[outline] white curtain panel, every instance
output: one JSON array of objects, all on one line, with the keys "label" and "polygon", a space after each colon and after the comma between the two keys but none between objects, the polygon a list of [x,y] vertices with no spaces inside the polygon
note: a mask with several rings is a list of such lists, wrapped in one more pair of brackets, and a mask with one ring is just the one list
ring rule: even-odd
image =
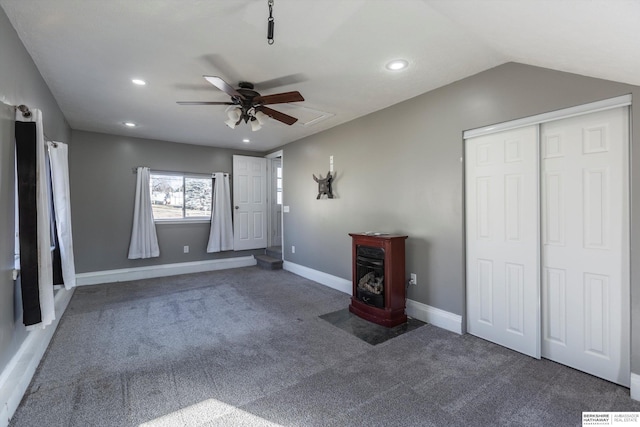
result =
[{"label": "white curtain panel", "polygon": [[26,122],[36,122],[36,140],[37,146],[36,169],[36,187],[37,199],[36,203],[37,229],[38,273],[38,283],[41,314],[41,323],[27,326],[27,330],[41,329],[52,323],[55,317],[52,258],[51,254],[49,202],[46,160],[46,143],[44,138],[42,112],[38,109],[31,109],[32,116],[25,119],[20,111],[16,111],[16,120]]},{"label": "white curtain panel", "polygon": [[64,281],[65,288],[70,289],[76,286],[76,278],[72,236],[71,215],[69,182],[68,163],[68,145],[60,142],[49,142],[48,145],[54,205],[57,233],[62,264],[62,274]]},{"label": "white curtain panel", "polygon": [[233,250],[233,235],[231,205],[229,178],[228,174],[220,173],[214,173],[214,186],[213,205],[210,234],[207,248],[207,252],[210,253],[229,250]]},{"label": "white curtain panel", "polygon": [[128,256],[129,259],[139,259],[157,257],[159,256],[159,248],[153,215],[150,192],[150,169],[147,167],[137,167],[137,180],[133,222],[133,226]]}]

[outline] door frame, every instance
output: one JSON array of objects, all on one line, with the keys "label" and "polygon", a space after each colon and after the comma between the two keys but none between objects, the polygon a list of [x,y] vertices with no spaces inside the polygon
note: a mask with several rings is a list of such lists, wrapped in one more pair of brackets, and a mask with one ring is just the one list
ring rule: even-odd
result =
[{"label": "door frame", "polygon": [[[466,228],[467,218],[467,208],[465,201],[467,196],[466,181],[466,162],[470,159],[466,159],[466,140],[474,137],[481,136],[532,125],[540,125],[544,123],[597,112],[622,107],[629,107],[629,127],[627,152],[625,152],[628,171],[627,178],[628,182],[627,193],[627,210],[628,220],[626,225],[628,234],[623,256],[626,260],[627,266],[626,277],[629,293],[628,297],[631,301],[631,245],[630,238],[632,214],[631,209],[632,202],[631,197],[632,170],[630,166],[632,145],[631,118],[632,94],[621,96],[563,109],[553,111],[515,120],[464,131],[462,136],[463,192],[463,244],[465,248],[463,258],[464,290],[464,306],[462,326],[463,333],[467,333],[469,302],[467,298],[468,277],[467,262],[467,232]],[[628,330],[631,331],[632,322],[630,306],[628,321]],[[629,335],[629,346],[633,346]],[[633,374],[630,369],[629,378]],[[632,389],[631,395],[635,394]]]},{"label": "door frame", "polygon": [[[276,158],[280,158],[282,170],[284,175],[284,161],[283,150],[279,150],[266,155],[267,163],[267,174],[268,178],[267,183],[268,207],[267,218],[268,224],[267,228],[268,238],[268,246],[273,246],[272,235],[272,226],[273,222],[271,205],[273,204],[272,196],[274,192],[272,176],[273,176],[272,165],[272,160]],[[281,237],[279,245],[284,248],[284,216],[282,213],[281,218]],[[284,178],[283,180],[283,195],[284,193]]]},{"label": "door frame", "polygon": [[551,121],[554,121],[567,118],[625,106],[631,106],[632,102],[632,95],[629,94],[581,105],[553,111],[510,121],[468,130],[463,132],[463,145],[464,140],[478,136],[487,135],[493,133],[498,133],[503,131],[531,125],[540,124]]}]

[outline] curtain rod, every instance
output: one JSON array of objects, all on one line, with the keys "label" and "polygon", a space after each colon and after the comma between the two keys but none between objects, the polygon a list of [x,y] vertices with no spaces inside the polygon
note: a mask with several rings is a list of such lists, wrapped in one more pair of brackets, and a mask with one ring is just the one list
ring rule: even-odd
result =
[{"label": "curtain rod", "polygon": [[[19,104],[21,105],[14,105],[14,110],[19,110],[24,118],[29,118],[32,116],[32,112],[30,111],[29,107],[23,104]],[[50,142],[55,148],[59,147],[57,143],[51,139],[43,132],[43,136],[45,140],[45,142]]]},{"label": "curtain rod", "polygon": [[31,117],[32,114],[28,106],[27,106],[23,104],[15,106],[14,107],[15,109],[20,111],[21,112],[23,117],[27,118]]},{"label": "curtain rod", "polygon": [[[179,174],[187,175],[191,174],[196,175],[211,175],[213,176],[216,172],[210,173],[212,172],[206,173],[195,172],[179,171],[157,170],[149,168],[152,172],[153,171],[160,173]],[[137,167],[132,167],[132,172],[133,174],[137,174],[137,168],[140,167],[146,167],[144,166],[139,166]],[[225,175],[231,177],[231,173],[223,172],[221,172]]]}]

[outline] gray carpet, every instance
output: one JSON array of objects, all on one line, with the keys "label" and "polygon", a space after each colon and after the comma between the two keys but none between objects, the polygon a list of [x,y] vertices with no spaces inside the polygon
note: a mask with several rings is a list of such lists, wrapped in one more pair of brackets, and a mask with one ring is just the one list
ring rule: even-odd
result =
[{"label": "gray carpet", "polygon": [[581,411],[640,411],[640,403],[629,399],[629,390],[546,360],[536,360],[468,335],[460,336],[427,324],[374,346],[318,317],[348,307],[349,296],[284,271],[264,271],[254,267],[223,271],[78,288],[10,426],[463,426],[581,426]]}]

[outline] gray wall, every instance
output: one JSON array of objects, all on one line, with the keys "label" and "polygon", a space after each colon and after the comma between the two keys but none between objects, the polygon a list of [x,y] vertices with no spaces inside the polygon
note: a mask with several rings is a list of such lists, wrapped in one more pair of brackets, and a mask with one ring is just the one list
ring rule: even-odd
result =
[{"label": "gray wall", "polygon": [[[408,233],[406,271],[417,273],[418,285],[409,289],[408,298],[452,313],[465,315],[463,201],[463,131],[479,127],[631,93],[640,100],[640,87],[633,86],[513,63],[508,63],[324,132],[284,146],[284,204],[290,206],[290,213],[284,213],[285,260],[347,279],[351,277],[350,232],[365,231]],[[640,331],[640,249],[640,174],[633,172],[640,169],[640,126],[635,126],[632,155],[632,331]],[[327,172],[332,154],[337,175],[334,186],[337,199],[316,200],[317,186],[310,175]],[[640,374],[640,333],[632,338],[632,369]],[[634,109],[632,120],[640,124],[640,109]],[[290,251],[293,244],[296,248],[295,254]]]},{"label": "gray wall", "polygon": [[0,243],[0,373],[28,335],[23,326],[19,283],[12,280],[12,272],[14,264],[14,220],[15,200],[14,190],[15,186],[14,175],[14,109],[3,104],[15,105],[22,104],[43,110],[44,132],[50,138],[65,142],[69,140],[70,130],[56,102],[36,67],[7,18],[4,12],[0,7],[0,103],[0,141],[0,235],[3,239]]},{"label": "gray wall", "polygon": [[[182,224],[156,224],[161,257],[142,260],[131,260],[127,258],[132,226],[136,180],[136,175],[132,173],[132,167],[145,166],[158,170],[201,173],[222,172],[232,172],[232,159],[233,153],[259,157],[261,153],[215,148],[73,130],[69,153],[70,188],[72,209],[72,221],[76,267],[77,273],[196,261],[248,255],[261,251],[231,251],[207,255],[206,250],[210,227],[210,223]],[[190,252],[184,255],[183,250],[184,245],[190,246]]]}]

